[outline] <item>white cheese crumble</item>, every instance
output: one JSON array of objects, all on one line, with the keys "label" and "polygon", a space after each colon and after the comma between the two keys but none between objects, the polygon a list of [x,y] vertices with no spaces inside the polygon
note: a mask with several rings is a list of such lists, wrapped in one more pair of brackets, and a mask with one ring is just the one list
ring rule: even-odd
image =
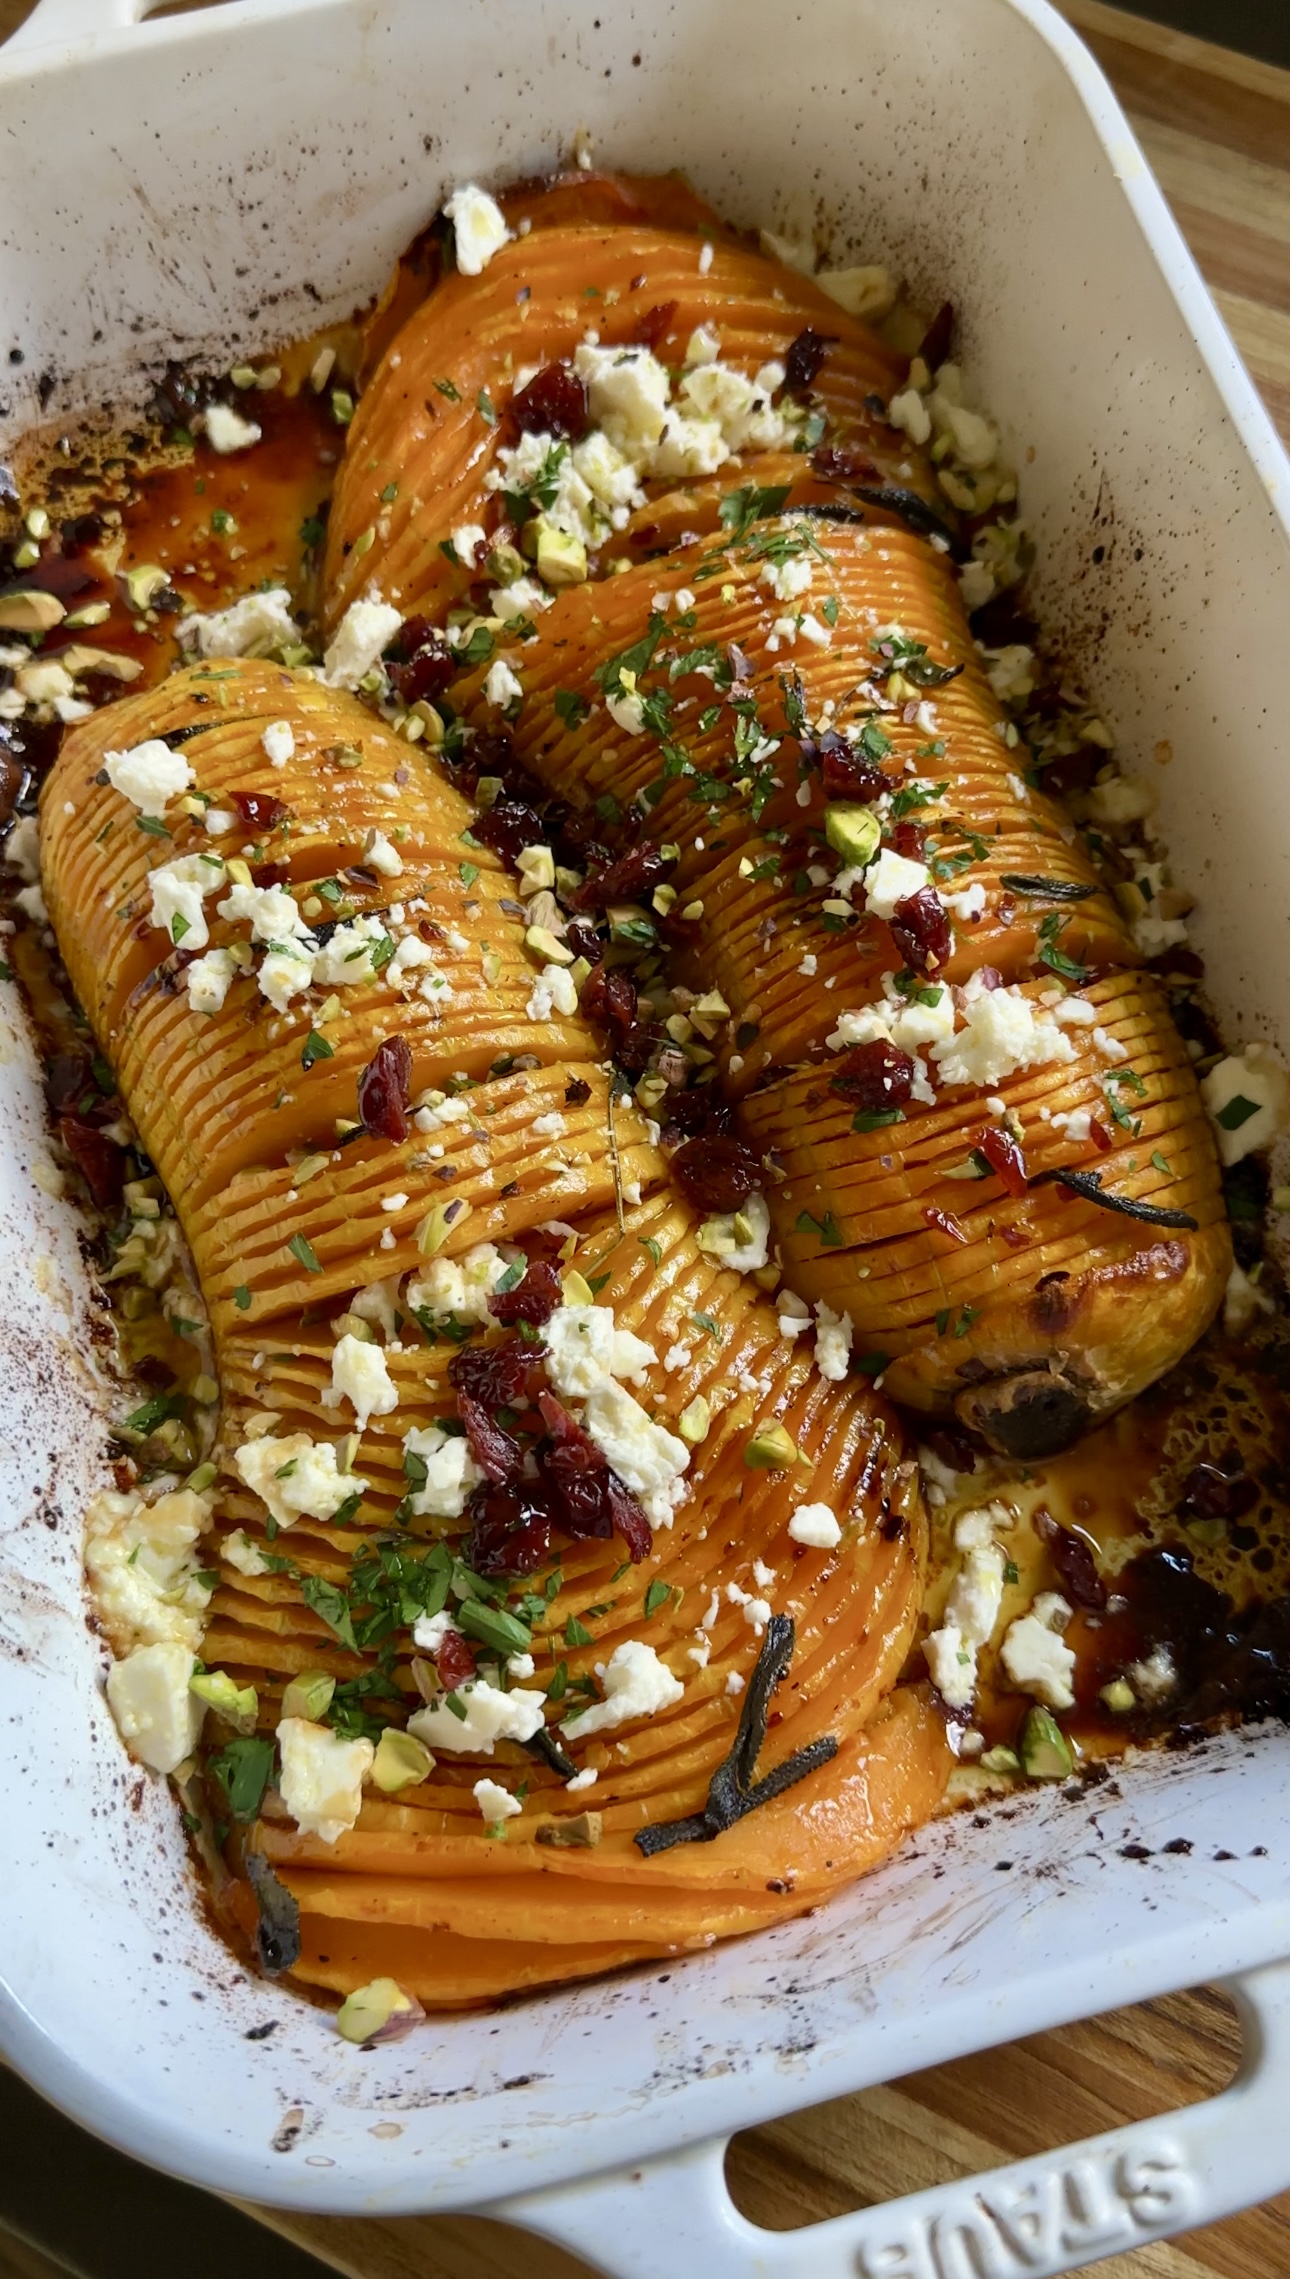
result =
[{"label": "white cheese crumble", "polygon": [[182,751],[173,751],[158,737],[123,751],[105,753],[104,770],[112,787],[124,796],[144,815],[160,818],[170,800],[186,790],[196,779]]},{"label": "white cheese crumble", "polygon": [[815,1362],[821,1376],[832,1382],[841,1382],[847,1375],[853,1334],[853,1323],[849,1314],[834,1312],[823,1300],[816,1307],[816,1329]]},{"label": "white cheese crumble", "polygon": [[593,1389],[586,1401],[583,1424],[627,1487],[637,1495],[651,1524],[657,1528],[671,1527],[675,1508],[685,1492],[682,1477],[690,1462],[690,1451],[684,1442],[651,1419],[645,1410],[621,1385],[608,1378]]},{"label": "white cheese crumble", "polygon": [[526,1013],[529,1020],[541,1022],[549,1019],[553,1011],[565,1018],[573,1017],[578,1007],[577,987],[568,968],[548,963],[538,974],[527,1002]]},{"label": "white cheese crumble", "polygon": [[1000,1662],[1012,1686],[1029,1693],[1055,1711],[1068,1710],[1075,1704],[1071,1679],[1077,1657],[1060,1634],[1072,1617],[1072,1607],[1058,1592],[1039,1593],[1027,1614],[1010,1624],[1000,1648]]},{"label": "white cheese crumble", "polygon": [[200,657],[254,658],[268,656],[273,650],[299,643],[299,630],[293,617],[291,595],[284,587],[249,593],[221,612],[188,615],[176,627],[176,639],[184,648],[195,648]]},{"label": "white cheese crumble", "polygon": [[889,921],[898,902],[914,894],[930,884],[930,873],[926,865],[902,856],[885,846],[865,875],[865,908],[871,914]]},{"label": "white cheese crumble", "polygon": [[486,1327],[494,1321],[488,1301],[507,1271],[507,1262],[492,1243],[477,1244],[456,1259],[436,1257],[407,1285],[406,1304],[414,1314],[427,1309],[433,1317]]},{"label": "white cheese crumble", "polygon": [[700,1249],[724,1266],[746,1273],[758,1271],[768,1263],[771,1224],[769,1211],[764,1195],[754,1191],[735,1212],[715,1216],[701,1223],[696,1232],[696,1240]]},{"label": "white cheese crumble", "polygon": [[321,1395],[322,1403],[329,1408],[337,1407],[343,1399],[348,1399],[354,1410],[358,1429],[363,1432],[372,1416],[390,1414],[398,1405],[398,1390],[390,1376],[384,1351],[380,1346],[346,1332],[337,1342],[333,1352],[331,1382]]},{"label": "white cheese crumble", "polygon": [[362,859],[364,866],[387,878],[401,875],[404,867],[402,859],[382,830],[374,829],[364,843]]},{"label": "white cheese crumble", "polygon": [[1178,1672],[1169,1648],[1164,1645],[1156,1645],[1148,1657],[1130,1665],[1127,1675],[1140,1699],[1152,1707],[1167,1699],[1177,1686]]},{"label": "white cheese crumble", "polygon": [[790,1518],[787,1532],[793,1540],[816,1549],[833,1549],[841,1540],[841,1526],[830,1506],[822,1502],[799,1505]]},{"label": "white cheese crumble", "polygon": [[220,889],[226,881],[225,865],[220,857],[197,854],[180,857],[149,872],[152,924],[165,930],[175,943],[195,952],[206,948],[210,936],[203,905],[204,898]]},{"label": "white cheese crumble", "polygon": [[375,596],[350,603],[324,655],[322,677],[326,686],[354,691],[377,664],[399,630],[402,620],[399,610]]},{"label": "white cheese crumble", "polygon": [[1200,1082],[1201,1097],[1213,1123],[1221,1162],[1228,1168],[1252,1152],[1267,1147],[1290,1126],[1290,1073],[1277,1055],[1262,1045],[1253,1045],[1238,1056],[1225,1056]]},{"label": "white cheese crumble", "polygon": [[982,992],[964,1004],[964,1026],[956,1034],[933,1047],[931,1056],[945,1085],[992,1089],[1011,1074],[1036,1065],[1072,1061],[1076,1054],[1070,1039],[1045,1008],[1013,986]]},{"label": "white cheese crumble", "polygon": [[170,1775],[196,1748],[204,1716],[204,1705],[191,1693],[190,1682],[197,1664],[189,1647],[173,1642],[160,1642],[139,1648],[110,1668],[106,1683],[107,1700],[121,1737],[136,1760],[161,1774]]},{"label": "white cheese crumble", "polygon": [[272,765],[276,767],[284,767],[295,754],[295,737],[291,726],[285,719],[269,723],[262,732],[261,744]]},{"label": "white cheese crumble", "polygon": [[149,1505],[141,1494],[103,1490],[90,1504],[86,1519],[85,1566],[96,1609],[115,1649],[123,1651],[136,1644],[177,1643],[195,1652],[200,1644],[210,1597],[210,1589],[196,1579],[201,1570],[195,1549],[211,1521],[211,1497],[183,1488],[164,1493]]},{"label": "white cheese crumble", "polygon": [[498,1783],[485,1777],[473,1784],[472,1794],[486,1823],[493,1826],[522,1813],[522,1803]]},{"label": "white cheese crumble", "polygon": [[492,664],[484,681],[483,692],[486,702],[495,707],[504,708],[520,701],[523,695],[522,685],[512,666],[504,658],[496,658]]},{"label": "white cheese crumble", "polygon": [[437,1698],[409,1718],[407,1729],[432,1749],[452,1754],[460,1753],[493,1755],[497,1739],[527,1743],[544,1725],[545,1693],[517,1688],[504,1692],[480,1676],[456,1689],[455,1698],[466,1711],[464,1720],[446,1706],[447,1696]]},{"label": "white cheese crumble", "polygon": [[251,1540],[243,1529],[237,1529],[224,1537],[219,1546],[219,1558],[247,1578],[259,1578],[271,1572],[258,1545]]},{"label": "white cheese crumble", "polygon": [[358,1820],[364,1783],[376,1755],[370,1739],[345,1739],[327,1727],[302,1718],[284,1718],[276,1728],[281,1761],[279,1789],[283,1805],[302,1833],[313,1834],[330,1846]]},{"label": "white cheese crumble", "polygon": [[403,1438],[404,1451],[424,1460],[426,1470],[424,1485],[410,1490],[408,1502],[412,1514],[455,1519],[463,1514],[469,1495],[485,1476],[472,1455],[468,1439],[463,1434],[447,1435],[436,1423],[423,1428],[412,1428]]},{"label": "white cheese crumble", "polygon": [[207,440],[217,453],[225,455],[251,447],[261,440],[262,430],[259,425],[244,418],[233,407],[214,401],[208,407],[204,415],[204,428]]},{"label": "white cheese crumble", "polygon": [[281,885],[259,886],[235,882],[224,900],[218,906],[219,915],[232,922],[249,921],[253,942],[266,944],[281,943],[308,936],[308,928],[293,897]]},{"label": "white cheese crumble", "polygon": [[647,1383],[647,1369],[658,1361],[656,1350],[632,1333],[617,1328],[613,1309],[605,1306],[561,1304],[551,1316],[544,1329],[547,1373],[556,1391],[565,1399],[583,1399],[616,1378],[637,1384]]},{"label": "white cheese crumble", "polygon": [[924,1640],[924,1654],[933,1682],[950,1708],[967,1709],[976,1691],[978,1652],[991,1638],[1002,1602],[1005,1574],[1004,1552],[994,1539],[996,1525],[1008,1522],[1003,1507],[997,1505],[964,1513],[956,1523],[954,1541],[961,1558],[948,1598],[941,1626]]},{"label": "white cheese crumble", "polygon": [[627,1640],[615,1648],[607,1664],[595,1666],[604,1688],[605,1699],[561,1720],[561,1730],[574,1741],[596,1732],[609,1731],[637,1719],[649,1717],[681,1700],[685,1688],[660,1659],[653,1647],[643,1642]]},{"label": "white cheese crumble", "polygon": [[313,1442],[306,1432],[280,1437],[267,1434],[244,1443],[234,1451],[233,1461],[242,1480],[266,1505],[274,1522],[283,1529],[305,1515],[324,1522],[331,1520],[350,1496],[365,1491],[369,1483],[365,1477],[339,1469],[335,1446],[329,1442]]},{"label": "white cheese crumble", "polygon": [[469,277],[478,276],[511,236],[503,214],[496,201],[478,185],[469,183],[458,188],[444,205],[443,212],[453,226],[457,266],[461,274]]}]

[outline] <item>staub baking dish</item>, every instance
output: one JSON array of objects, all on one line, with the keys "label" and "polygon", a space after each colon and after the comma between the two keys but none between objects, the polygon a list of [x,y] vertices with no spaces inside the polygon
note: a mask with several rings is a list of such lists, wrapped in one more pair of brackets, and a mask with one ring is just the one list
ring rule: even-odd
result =
[{"label": "staub baking dish", "polygon": [[[1290,2184],[1283,2118],[1290,2078],[1290,1757],[1279,1731],[1242,1734],[1140,1765],[1086,1796],[1050,1792],[987,1820],[925,1830],[895,1863],[806,1921],[677,1965],[426,2027],[413,2041],[361,2055],[336,2039],[329,2019],[243,1972],[202,1921],[170,1798],[127,1761],[106,1714],[80,1580],[79,1515],[104,1469],[93,1307],[71,1214],[32,1179],[44,1153],[38,1076],[15,999],[2,1003],[0,1183],[0,1729],[0,2049],[41,2091],[113,2143],[204,2185],[253,2200],[354,2215],[475,2207],[550,2232],[611,2273],[848,2271],[894,2279],[1056,2274],[1217,2216]],[[1287,466],[1109,92],[1077,42],[1041,0],[816,0],[794,7],[534,0],[249,0],[148,24],[135,0],[46,0],[1,57],[0,446],[38,418],[128,402],[167,354],[219,358],[310,329],[366,299],[451,182],[538,171],[584,126],[616,164],[683,168],[737,222],[819,225],[836,256],[887,260],[930,306],[951,295],[962,312],[965,356],[1013,444],[1040,553],[1039,606],[1131,756],[1158,771],[1174,865],[1204,896],[1199,936],[1230,1036],[1268,1037],[1289,994],[1290,781],[1277,763],[1290,573]],[[736,2215],[723,2185],[722,2144],[734,2129],[949,2056],[1199,1980],[1228,1982],[1248,2022],[1245,2072],[1219,2100],[1006,2170],[793,2234],[763,2235]]]}]

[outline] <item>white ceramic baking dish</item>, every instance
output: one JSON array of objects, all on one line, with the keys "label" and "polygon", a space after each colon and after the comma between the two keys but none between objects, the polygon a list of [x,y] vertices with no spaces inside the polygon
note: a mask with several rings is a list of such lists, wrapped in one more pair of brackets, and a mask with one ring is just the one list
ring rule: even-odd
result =
[{"label": "white ceramic baking dish", "polygon": [[[875,2279],[1042,2278],[1232,2210],[1289,2184],[1290,1752],[1280,1731],[1240,1736],[1147,1764],[1081,1799],[1055,1794],[920,1836],[899,1860],[808,1920],[682,1963],[424,2029],[412,2042],[364,2056],[338,2041],[329,2017],[244,1974],[203,1923],[170,1797],[126,1761],[106,1714],[80,1587],[79,1514],[102,1469],[101,1397],[89,1364],[94,1309],[69,1212],[31,1181],[42,1147],[38,1082],[15,1003],[3,1022],[0,1169],[0,2049],[41,2090],[104,2138],[199,2183],[253,2200],[354,2215],[475,2207],[551,2232],[612,2273],[869,2273]],[[681,165],[737,221],[816,220],[838,253],[887,258],[931,306],[947,295],[961,308],[966,359],[1016,447],[1039,550],[1041,607],[1131,752],[1158,777],[1177,868],[1203,895],[1199,933],[1231,1034],[1249,1036],[1290,1000],[1290,770],[1279,766],[1290,598],[1285,461],[1114,101],[1082,48],[1042,0],[458,0],[249,0],[160,22],[136,23],[140,0],[44,0],[0,59],[0,445],[39,415],[126,400],[166,353],[223,356],[302,331],[366,298],[451,182],[539,169],[585,124],[609,158],[640,170]],[[722,2146],[732,2130],[935,2061],[1183,1985],[1217,1979],[1236,1990],[1250,2026],[1242,2081],[1216,2102],[963,2184],[786,2236],[758,2233],[734,2212],[723,2183]]]}]

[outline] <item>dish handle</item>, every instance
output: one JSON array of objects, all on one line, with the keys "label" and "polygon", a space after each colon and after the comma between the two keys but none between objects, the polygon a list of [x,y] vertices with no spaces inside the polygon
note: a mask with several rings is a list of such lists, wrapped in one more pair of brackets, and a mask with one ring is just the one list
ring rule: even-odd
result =
[{"label": "dish handle", "polygon": [[1230,2088],[1211,2100],[1059,2150],[793,2231],[769,2232],[743,2218],[730,2197],[723,2170],[727,2139],[714,2139],[667,2157],[487,2206],[479,2212],[553,2238],[614,2279],[656,2279],[660,2271],[701,2274],[706,2279],[886,2279],[1056,2279],[1091,2263],[1214,2221],[1273,2196],[1290,2185],[1290,2147],[1283,2124],[1290,2097],[1290,1960],[1225,1982],[1242,2020],[1244,2046],[1241,2068]]}]

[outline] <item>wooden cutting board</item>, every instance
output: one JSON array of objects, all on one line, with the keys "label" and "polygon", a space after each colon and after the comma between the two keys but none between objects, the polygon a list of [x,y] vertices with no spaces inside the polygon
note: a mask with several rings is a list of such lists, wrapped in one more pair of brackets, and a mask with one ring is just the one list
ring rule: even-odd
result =
[{"label": "wooden cutting board", "polygon": [[[1221,1997],[1202,1990],[1064,2029],[815,2109],[737,2139],[729,2161],[732,2189],[746,2215],[772,2229],[787,2229],[1058,2145],[1213,2094],[1232,2077],[1240,2051],[1235,2018]],[[1241,352],[1282,434],[1290,443],[1290,74],[1136,19],[1093,0],[1067,0],[1065,13],[1084,35],[1117,89]],[[577,2279],[587,2268],[563,2252],[489,2221],[467,2218],[372,2220],[312,2219],[251,2208],[248,2212],[355,2279]],[[1177,2243],[1152,2245],[1094,2266],[1099,2279],[1283,2279],[1290,2270],[1290,2196]],[[29,14],[29,0],[0,0],[0,39]]]}]

